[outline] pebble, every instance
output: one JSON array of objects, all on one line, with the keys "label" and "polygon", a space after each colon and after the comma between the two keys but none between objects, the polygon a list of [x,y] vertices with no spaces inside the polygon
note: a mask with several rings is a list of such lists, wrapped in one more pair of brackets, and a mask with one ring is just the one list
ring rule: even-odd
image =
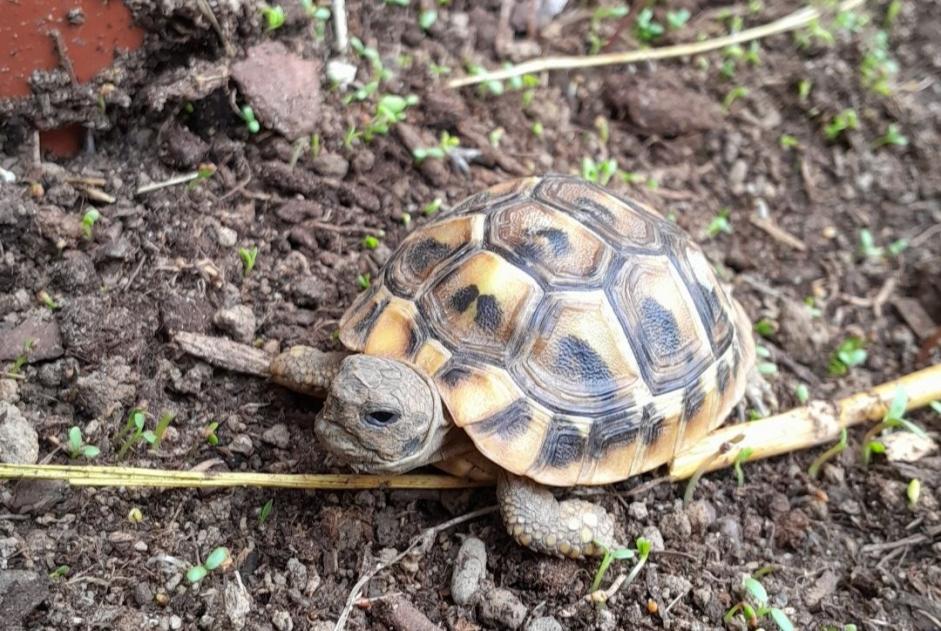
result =
[{"label": "pebble", "polygon": [[710,502],[703,499],[693,501],[688,506],[685,512],[694,531],[701,532],[705,532],[716,520],[716,510]]},{"label": "pebble", "polygon": [[271,617],[272,624],[280,631],[292,631],[294,627],[294,623],[293,620],[288,612],[283,610],[278,610],[273,613]]},{"label": "pebble", "polygon": [[479,611],[480,618],[486,623],[493,625],[499,624],[506,628],[515,630],[520,628],[527,615],[527,608],[512,591],[501,588],[496,588],[487,592],[480,602]]},{"label": "pebble", "polygon": [[306,587],[308,582],[308,569],[298,558],[290,558],[287,563],[287,569],[291,585],[296,589],[303,591]]},{"label": "pebble", "polygon": [[237,434],[228,445],[229,450],[234,453],[249,457],[252,455],[254,447],[252,440],[247,434]]},{"label": "pebble", "polygon": [[134,588],[134,599],[137,604],[142,607],[149,605],[154,601],[154,593],[149,583],[145,582],[137,582]]},{"label": "pebble", "polygon": [[79,250],[68,250],[62,254],[61,260],[54,264],[50,274],[50,279],[54,287],[69,292],[86,291],[97,287],[100,283],[93,261],[89,255]]},{"label": "pebble", "polygon": [[642,530],[643,537],[651,542],[651,550],[656,551],[661,551],[665,550],[664,536],[656,526],[648,526]]},{"label": "pebble", "polygon": [[633,519],[639,521],[646,521],[649,515],[646,503],[642,502],[632,502],[628,508],[628,515]]},{"label": "pebble", "polygon": [[467,537],[460,547],[451,580],[451,593],[453,601],[457,604],[463,606],[472,604],[480,587],[481,580],[485,577],[487,556],[485,545],[481,540],[474,537]]},{"label": "pebble", "polygon": [[133,547],[135,551],[142,552],[146,552],[148,549],[148,545],[143,540],[139,540],[134,542]]},{"label": "pebble", "polygon": [[747,162],[742,159],[737,159],[734,163],[729,173],[729,177],[728,178],[730,189],[734,194],[739,195],[745,192],[744,183],[747,176],[748,168]]},{"label": "pebble", "polygon": [[532,619],[526,627],[526,631],[562,631],[563,627],[556,619],[550,616],[546,616],[538,618]]},{"label": "pebble", "polygon": [[331,84],[335,84],[342,90],[346,88],[355,79],[357,71],[357,66],[339,59],[329,60],[326,66],[326,75]]},{"label": "pebble", "polygon": [[666,514],[661,520],[659,525],[665,539],[677,541],[685,541],[692,535],[692,525],[688,516],[683,512]]},{"label": "pebble", "polygon": [[597,619],[596,628],[600,631],[614,631],[617,627],[617,620],[614,613],[606,608],[597,610]]},{"label": "pebble", "polygon": [[233,229],[221,225],[214,228],[216,239],[219,245],[226,248],[230,248],[235,246],[237,242],[238,236],[237,232]]},{"label": "pebble", "polygon": [[278,423],[266,430],[262,435],[262,441],[275,446],[281,449],[287,449],[291,443],[291,435],[286,425],[282,423]]},{"label": "pebble", "polygon": [[322,305],[327,295],[327,289],[322,282],[312,276],[307,276],[298,280],[293,284],[292,293],[294,301],[298,306],[316,308]]},{"label": "pebble", "polygon": [[14,328],[0,328],[0,361],[14,361],[24,354],[24,349],[28,344],[29,350],[26,356],[28,364],[56,358],[63,354],[62,336],[57,320],[43,320],[38,317],[34,317],[25,320]]},{"label": "pebble", "polygon": [[249,613],[252,607],[252,600],[250,595],[247,590],[236,581],[232,580],[226,583],[224,591],[224,605],[226,613],[232,625],[236,629],[240,629],[244,627]]},{"label": "pebble", "polygon": [[5,570],[0,572],[0,618],[4,623],[4,628],[20,628],[25,618],[48,597],[51,580],[44,574],[26,570]]},{"label": "pebble", "polygon": [[742,529],[737,519],[731,516],[723,516],[716,521],[717,529],[721,536],[733,545],[739,544],[742,540]]},{"label": "pebble", "polygon": [[171,615],[169,622],[170,629],[177,630],[182,628],[182,620],[179,616],[175,615]]},{"label": "pebble", "polygon": [[14,403],[19,400],[18,385],[16,380],[12,379],[0,379],[0,402]]},{"label": "pebble", "polygon": [[329,152],[323,152],[313,160],[312,166],[317,173],[326,177],[333,177],[341,179],[346,176],[349,170],[349,162],[341,155]]},{"label": "pebble", "polygon": [[22,464],[36,464],[39,453],[38,435],[32,425],[22,414],[18,407],[7,402],[0,402],[0,461],[5,463]]},{"label": "pebble", "polygon": [[251,308],[245,305],[238,305],[221,309],[216,312],[213,317],[213,322],[217,327],[230,335],[234,340],[245,343],[250,343],[253,339],[256,326],[256,320],[253,312]]}]

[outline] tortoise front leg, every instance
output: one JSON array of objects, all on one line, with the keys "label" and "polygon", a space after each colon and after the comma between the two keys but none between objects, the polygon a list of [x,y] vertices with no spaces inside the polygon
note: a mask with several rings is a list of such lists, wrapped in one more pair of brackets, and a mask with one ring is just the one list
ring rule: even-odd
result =
[{"label": "tortoise front leg", "polygon": [[602,556],[606,550],[618,547],[614,533],[614,519],[601,507],[593,503],[577,499],[570,499],[560,503],[548,489],[528,479],[501,470],[497,482],[498,503],[508,532],[521,544],[535,551],[555,556],[563,556],[577,559],[589,556]]}]

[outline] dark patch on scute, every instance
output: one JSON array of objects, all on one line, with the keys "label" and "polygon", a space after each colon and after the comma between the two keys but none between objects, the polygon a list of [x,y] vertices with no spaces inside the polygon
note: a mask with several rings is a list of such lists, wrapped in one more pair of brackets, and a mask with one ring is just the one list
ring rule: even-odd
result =
[{"label": "dark patch on scute", "polygon": [[472,303],[479,297],[479,291],[476,285],[470,284],[457,290],[450,299],[450,305],[452,309],[462,313],[467,310]]},{"label": "dark patch on scute", "polygon": [[542,465],[555,468],[564,468],[581,459],[585,448],[585,437],[579,432],[578,428],[559,417],[553,417],[540,451],[539,461]]},{"label": "dark patch on scute", "polygon": [[409,327],[409,337],[405,353],[409,357],[413,356],[417,350],[422,340],[422,336],[416,326],[413,325]]},{"label": "dark patch on scute", "polygon": [[500,326],[502,322],[503,314],[499,304],[494,296],[490,295],[482,295],[477,298],[477,311],[475,317],[475,322],[479,327],[492,333],[496,331]]},{"label": "dark patch on scute", "polygon": [[688,421],[697,415],[702,408],[705,400],[705,393],[701,383],[698,379],[686,388],[683,395],[683,420]]},{"label": "dark patch on scute", "polygon": [[445,369],[441,374],[439,378],[445,386],[452,388],[458,385],[463,381],[470,377],[471,372],[465,368],[458,366],[454,366]]},{"label": "dark patch on scute", "polygon": [[640,430],[640,415],[635,407],[631,407],[624,410],[622,414],[595,419],[589,433],[589,453],[592,458],[599,458],[612,449],[629,445],[635,441]]},{"label": "dark patch on scute", "polygon": [[373,302],[366,314],[354,325],[354,330],[359,334],[363,334],[372,329],[375,323],[388,304],[388,300],[386,299],[378,303]]},{"label": "dark patch on scute", "polygon": [[573,383],[587,383],[593,386],[598,386],[610,383],[614,377],[602,358],[587,342],[571,334],[559,339],[556,372]]},{"label": "dark patch on scute", "polygon": [[662,435],[664,422],[664,418],[653,403],[649,403],[644,407],[642,417],[641,424],[644,429],[643,434],[643,439],[646,445],[653,444]]},{"label": "dark patch on scute", "polygon": [[640,323],[647,341],[653,352],[655,358],[669,358],[677,352],[682,343],[680,331],[676,320],[673,314],[652,298],[646,297],[640,305]]},{"label": "dark patch on scute", "polygon": [[452,248],[447,245],[433,238],[426,238],[416,243],[406,250],[405,255],[405,262],[408,273],[414,274],[418,276],[422,276],[432,267],[438,264],[452,252]]},{"label": "dark patch on scute", "polygon": [[570,251],[571,247],[568,235],[560,229],[556,228],[544,228],[537,231],[535,234],[544,238],[551,247],[553,256],[562,256]]},{"label": "dark patch on scute", "polygon": [[711,338],[715,338],[720,332],[724,332],[722,339],[712,339],[713,343],[718,352],[723,352],[731,340],[731,328],[729,324],[727,315],[718,296],[718,289],[714,287],[709,287],[697,282],[696,287],[701,294],[704,303],[708,311],[708,327]]},{"label": "dark patch on scute", "polygon": [[728,387],[730,379],[730,370],[728,364],[725,362],[719,362],[717,365],[717,376],[716,376],[718,388],[720,392],[724,393]]},{"label": "dark patch on scute", "polygon": [[512,439],[523,435],[527,430],[532,419],[532,413],[530,407],[524,399],[518,399],[504,409],[481,421],[475,425],[475,429],[487,434],[495,434],[504,439]]}]

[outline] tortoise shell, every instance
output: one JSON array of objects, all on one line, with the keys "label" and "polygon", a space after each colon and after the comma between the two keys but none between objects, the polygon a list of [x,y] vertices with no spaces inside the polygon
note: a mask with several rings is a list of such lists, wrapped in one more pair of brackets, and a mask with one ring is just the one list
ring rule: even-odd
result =
[{"label": "tortoise shell", "polygon": [[741,307],[722,289],[700,248],[684,232],[651,209],[574,177],[550,176],[509,181],[475,195],[406,237],[368,290],[361,294],[340,321],[340,340],[353,350],[408,362],[433,380],[454,423],[465,430],[481,453],[501,468],[548,485],[602,484],[620,480],[669,462],[674,454],[721,423],[744,393],[747,374],[756,360],[749,321]]}]

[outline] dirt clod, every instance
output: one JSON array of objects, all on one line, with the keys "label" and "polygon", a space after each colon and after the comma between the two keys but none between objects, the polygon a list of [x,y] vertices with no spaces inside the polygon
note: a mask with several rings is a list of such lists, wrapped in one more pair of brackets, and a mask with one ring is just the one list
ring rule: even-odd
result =
[{"label": "dirt clod", "polygon": [[33,464],[37,462],[39,453],[38,435],[32,424],[25,418],[19,408],[10,403],[0,401],[0,461],[7,463],[26,464]]},{"label": "dirt clod", "polygon": [[251,307],[244,305],[236,305],[231,307],[221,309],[217,311],[213,317],[213,323],[223,331],[227,333],[236,341],[244,343],[250,343],[254,337],[256,326],[256,320]]},{"label": "dirt clod", "polygon": [[486,576],[486,567],[487,553],[484,543],[475,537],[467,537],[459,549],[451,580],[451,596],[456,604],[464,606],[473,604],[480,586],[481,580]]},{"label": "dirt clod", "polygon": [[506,589],[496,588],[487,592],[482,596],[479,606],[479,615],[484,622],[494,625],[498,625],[503,628],[516,630],[520,628],[527,614],[527,608],[514,593]]}]

